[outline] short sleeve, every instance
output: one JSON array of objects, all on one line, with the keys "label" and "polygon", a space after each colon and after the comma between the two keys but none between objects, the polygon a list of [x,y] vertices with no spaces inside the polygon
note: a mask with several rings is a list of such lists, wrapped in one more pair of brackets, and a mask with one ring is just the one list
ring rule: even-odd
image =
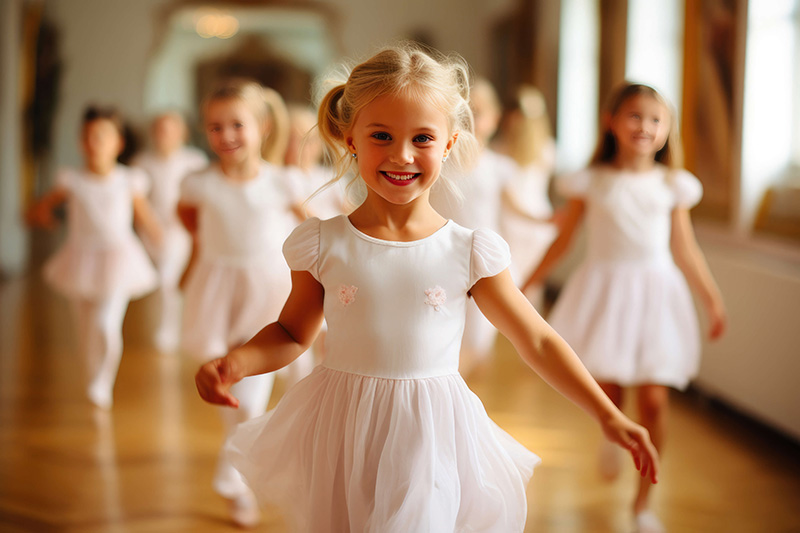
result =
[{"label": "short sleeve", "polygon": [[689,209],[697,205],[702,197],[703,193],[702,183],[690,172],[684,170],[680,170],[670,177],[670,185],[675,197],[675,206],[677,207]]},{"label": "short sleeve", "polygon": [[139,168],[128,168],[128,180],[131,193],[135,196],[146,196],[149,192],[151,183],[148,174],[143,170]]},{"label": "short sleeve", "polygon": [[283,254],[290,269],[294,271],[307,271],[311,273],[313,277],[319,281],[319,260],[320,238],[320,220],[317,218],[310,218],[295,228],[286,240],[283,246]]},{"label": "short sleeve", "polygon": [[470,275],[469,286],[472,287],[478,280],[482,278],[495,276],[510,266],[511,262],[511,256],[508,244],[497,234],[491,230],[481,229],[477,229],[473,233],[472,249],[470,267]]},{"label": "short sleeve", "polygon": [[556,192],[560,195],[567,198],[580,198],[585,197],[590,185],[591,173],[587,168],[577,172],[560,176],[554,182]]},{"label": "short sleeve", "polygon": [[179,201],[189,204],[198,204],[202,202],[204,195],[204,187],[207,180],[205,179],[203,174],[195,173],[189,175],[181,181],[180,188],[180,194]]}]

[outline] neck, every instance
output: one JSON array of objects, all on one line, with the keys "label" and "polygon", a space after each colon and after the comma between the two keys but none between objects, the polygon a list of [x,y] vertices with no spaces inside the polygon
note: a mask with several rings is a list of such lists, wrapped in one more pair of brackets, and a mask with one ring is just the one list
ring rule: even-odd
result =
[{"label": "neck", "polygon": [[365,202],[350,215],[351,222],[360,230],[369,235],[386,240],[405,241],[417,240],[429,235],[441,227],[446,220],[434,210],[428,200],[428,191],[423,195],[406,204],[398,205],[389,202],[369,190]]},{"label": "neck", "polygon": [[155,148],[155,152],[160,158],[165,159],[169,158],[175,153],[176,153],[179,147],[165,147]]},{"label": "neck", "polygon": [[618,154],[614,161],[614,166],[622,170],[626,170],[636,172],[642,172],[652,170],[656,163],[653,155],[630,154]]},{"label": "neck", "polygon": [[260,155],[256,154],[241,161],[230,161],[220,160],[220,166],[223,174],[229,179],[235,181],[247,181],[255,178],[259,173],[261,165],[261,160]]},{"label": "neck", "polygon": [[116,160],[108,161],[97,161],[87,160],[86,165],[87,169],[92,173],[99,176],[106,176],[112,172],[116,165]]}]

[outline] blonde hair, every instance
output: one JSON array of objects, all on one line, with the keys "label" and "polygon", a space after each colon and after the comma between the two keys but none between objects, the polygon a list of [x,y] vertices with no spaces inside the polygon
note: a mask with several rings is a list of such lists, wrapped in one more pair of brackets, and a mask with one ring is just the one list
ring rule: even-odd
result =
[{"label": "blonde hair", "polygon": [[[641,95],[651,97],[664,106],[670,117],[670,126],[668,136],[664,145],[655,155],[654,160],[665,165],[671,169],[681,168],[683,164],[683,155],[678,127],[674,110],[668,101],[652,87],[641,84],[629,82],[623,82],[611,95],[606,106],[606,111],[613,117],[624,103],[633,97]],[[617,141],[607,124],[601,124],[601,128],[598,138],[598,144],[590,161],[590,165],[612,162],[617,154]]]},{"label": "blonde hair", "polygon": [[209,104],[214,101],[233,99],[243,101],[254,115],[257,121],[268,127],[267,132],[262,140],[261,157],[265,160],[276,165],[282,165],[289,137],[289,120],[286,106],[280,94],[270,88],[264,87],[257,82],[246,79],[230,79],[224,81],[209,93],[203,101],[202,110],[206,112]]},{"label": "blonde hair", "polygon": [[522,85],[517,88],[512,111],[518,113],[521,120],[514,122],[509,122],[509,130],[506,137],[508,155],[514,159],[520,166],[524,167],[541,161],[544,155],[544,149],[553,139],[551,128],[544,97],[538,89],[530,85]]},{"label": "blonde hair", "polygon": [[441,110],[447,118],[450,133],[458,132],[458,139],[443,165],[439,183],[459,194],[449,177],[457,173],[463,173],[471,166],[478,152],[478,146],[473,133],[473,119],[469,104],[469,67],[459,55],[446,55],[414,43],[401,43],[383,50],[351,69],[346,68],[323,84],[333,87],[326,92],[319,105],[318,118],[319,133],[325,145],[327,155],[334,167],[335,176],[328,186],[349,175],[349,181],[346,188],[351,201],[358,206],[367,194],[365,184],[358,174],[357,166],[347,149],[345,137],[352,127],[360,111],[376,98],[385,95],[406,95],[429,100]]}]

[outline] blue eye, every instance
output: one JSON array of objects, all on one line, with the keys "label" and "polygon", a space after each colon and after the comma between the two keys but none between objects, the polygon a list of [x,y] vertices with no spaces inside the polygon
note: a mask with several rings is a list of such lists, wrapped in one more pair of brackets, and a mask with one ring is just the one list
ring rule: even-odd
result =
[{"label": "blue eye", "polygon": [[390,141],[391,137],[388,133],[384,132],[377,132],[370,135],[374,138],[381,141]]},{"label": "blue eye", "polygon": [[656,118],[655,120],[654,118],[654,122],[657,124],[660,123],[660,119]]},{"label": "blue eye", "polygon": [[421,134],[421,135],[416,136],[413,140],[413,142],[418,143],[426,143],[432,141],[432,138],[428,135]]}]

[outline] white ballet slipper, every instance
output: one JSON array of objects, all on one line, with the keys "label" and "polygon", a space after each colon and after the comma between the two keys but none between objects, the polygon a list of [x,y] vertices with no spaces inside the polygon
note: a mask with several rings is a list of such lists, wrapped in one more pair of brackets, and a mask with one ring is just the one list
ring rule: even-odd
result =
[{"label": "white ballet slipper", "polygon": [[87,388],[87,398],[97,407],[106,410],[110,410],[113,405],[113,391],[107,387],[106,387],[101,384],[94,383]]},{"label": "white ballet slipper", "polygon": [[645,510],[635,515],[636,533],[666,533],[666,529],[661,522],[653,512],[649,510]]},{"label": "white ballet slipper", "polygon": [[237,497],[229,500],[229,513],[232,521],[239,527],[248,529],[256,527],[261,521],[261,513],[254,495],[250,491]]}]

